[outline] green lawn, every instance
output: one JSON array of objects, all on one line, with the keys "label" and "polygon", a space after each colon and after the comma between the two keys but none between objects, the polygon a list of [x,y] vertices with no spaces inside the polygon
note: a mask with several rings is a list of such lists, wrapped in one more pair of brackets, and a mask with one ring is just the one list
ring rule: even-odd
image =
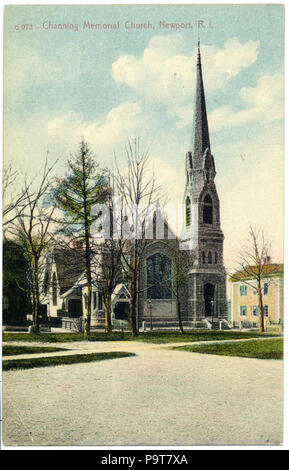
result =
[{"label": "green lawn", "polygon": [[203,345],[182,346],[171,348],[177,351],[177,350],[207,354],[230,356],[234,356],[264,359],[283,359],[283,341],[282,337],[277,339],[262,340],[239,343],[241,342],[231,343],[226,343]]},{"label": "green lawn", "polygon": [[[159,332],[155,331],[140,334],[136,341],[155,343],[156,344],[160,344],[180,342],[188,342],[209,341],[239,339],[262,337],[264,336],[264,333],[259,333],[232,331],[204,330],[189,330],[183,335],[177,331],[163,331]],[[268,335],[265,333],[266,337],[269,336],[277,336],[275,335]]]},{"label": "green lawn", "polygon": [[[39,334],[27,333],[15,333],[3,332],[3,341],[15,341],[57,343],[87,341],[87,339],[83,333],[43,333]],[[116,341],[124,339],[124,338],[121,332],[116,332],[111,335],[107,335],[104,333],[92,333],[89,338],[90,341]],[[128,339],[131,337],[131,334],[127,333]]]},{"label": "green lawn", "polygon": [[[183,335],[178,331],[156,331],[141,333],[135,339],[130,332],[120,333],[122,332],[114,332],[110,335],[100,332],[91,334],[88,340],[91,341],[133,341],[148,342],[158,344],[162,343],[179,342],[213,341],[217,340],[232,339],[253,338],[263,336],[269,337],[272,336],[276,337],[276,334],[270,334],[254,332],[224,331],[208,330],[189,330]],[[84,337],[83,333],[44,333],[40,334],[24,333],[15,333],[3,332],[3,341],[18,341],[55,343],[81,341],[87,341],[87,338]]]},{"label": "green lawn", "polygon": [[111,359],[135,356],[135,353],[123,352],[116,351],[114,352],[108,352],[85,354],[81,354],[61,356],[34,358],[24,359],[4,360],[2,364],[3,371],[24,369],[53,366],[70,364],[90,362],[93,362]]},{"label": "green lawn", "polygon": [[2,355],[5,356],[9,356],[25,354],[33,354],[49,352],[64,351],[66,350],[62,348],[52,347],[47,347],[39,346],[41,347],[33,346],[21,346],[7,345],[3,345],[2,350]]}]

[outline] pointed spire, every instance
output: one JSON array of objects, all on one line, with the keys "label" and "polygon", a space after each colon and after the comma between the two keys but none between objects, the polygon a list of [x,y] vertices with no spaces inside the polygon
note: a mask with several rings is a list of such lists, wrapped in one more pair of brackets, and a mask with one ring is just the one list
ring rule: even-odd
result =
[{"label": "pointed spire", "polygon": [[210,152],[210,145],[208,124],[207,117],[205,98],[202,73],[201,57],[200,48],[200,39],[198,39],[197,71],[196,84],[196,90],[195,113],[193,143],[193,159],[195,168],[200,168],[202,165],[202,161],[204,153],[208,148]]}]

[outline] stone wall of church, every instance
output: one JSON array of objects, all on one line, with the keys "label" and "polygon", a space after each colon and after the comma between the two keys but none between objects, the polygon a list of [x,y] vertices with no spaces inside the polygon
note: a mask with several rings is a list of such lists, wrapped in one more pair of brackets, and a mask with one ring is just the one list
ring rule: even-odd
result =
[{"label": "stone wall of church", "polygon": [[[177,313],[177,304],[176,299],[173,294],[171,299],[153,299],[148,303],[147,292],[146,267],[146,260],[156,253],[162,253],[172,260],[173,260],[174,256],[178,256],[179,250],[179,244],[177,240],[165,238],[161,240],[154,240],[148,241],[148,243],[144,250],[141,265],[139,280],[139,316],[138,321],[141,326],[142,320],[149,323],[152,315],[154,321],[177,321],[178,318]],[[183,316],[187,311],[187,304],[185,300],[185,294],[181,293],[181,312]],[[167,232],[166,230],[165,237]]]},{"label": "stone wall of church", "polygon": [[[226,276],[222,268],[220,270],[216,269],[207,270],[205,269],[193,269],[189,274],[188,305],[189,315],[189,319],[194,320],[192,321],[200,320],[207,317],[210,321],[210,317],[219,318],[227,319],[226,281]],[[214,286],[214,290],[213,305],[211,306],[210,315],[206,312],[205,291],[205,284],[210,284]]]}]

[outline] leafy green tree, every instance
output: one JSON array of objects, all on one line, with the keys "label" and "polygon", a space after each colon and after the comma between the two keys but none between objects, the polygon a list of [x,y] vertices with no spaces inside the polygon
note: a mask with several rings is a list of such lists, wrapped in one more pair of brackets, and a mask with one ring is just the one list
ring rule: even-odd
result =
[{"label": "leafy green tree", "polygon": [[31,293],[30,284],[28,278],[28,273],[29,267],[21,246],[13,240],[5,240],[3,244],[3,296],[4,300],[3,313],[3,323],[19,325],[26,324],[26,316],[31,310],[31,303],[30,301],[32,297]]},{"label": "leafy green tree", "polygon": [[91,210],[93,206],[105,202],[107,191],[107,184],[103,172],[99,170],[99,165],[94,159],[93,155],[86,142],[82,139],[77,152],[72,155],[67,164],[68,168],[68,172],[64,178],[58,181],[55,193],[56,206],[63,211],[64,216],[62,222],[62,233],[71,237],[73,237],[84,244],[85,268],[85,273],[87,288],[87,296],[85,322],[84,332],[87,337],[90,333],[91,317],[92,283],[92,261],[93,255],[92,228],[101,214],[92,215]]}]

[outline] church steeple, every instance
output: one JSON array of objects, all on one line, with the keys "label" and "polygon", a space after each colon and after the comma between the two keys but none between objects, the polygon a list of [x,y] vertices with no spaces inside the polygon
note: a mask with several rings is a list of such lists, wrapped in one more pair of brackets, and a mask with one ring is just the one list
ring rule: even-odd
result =
[{"label": "church steeple", "polygon": [[195,113],[194,125],[193,134],[193,166],[196,168],[201,168],[203,165],[203,156],[207,149],[208,149],[207,153],[210,153],[210,144],[208,124],[205,97],[202,73],[201,57],[200,48],[200,42],[198,39],[197,73],[196,78],[196,90]]}]

